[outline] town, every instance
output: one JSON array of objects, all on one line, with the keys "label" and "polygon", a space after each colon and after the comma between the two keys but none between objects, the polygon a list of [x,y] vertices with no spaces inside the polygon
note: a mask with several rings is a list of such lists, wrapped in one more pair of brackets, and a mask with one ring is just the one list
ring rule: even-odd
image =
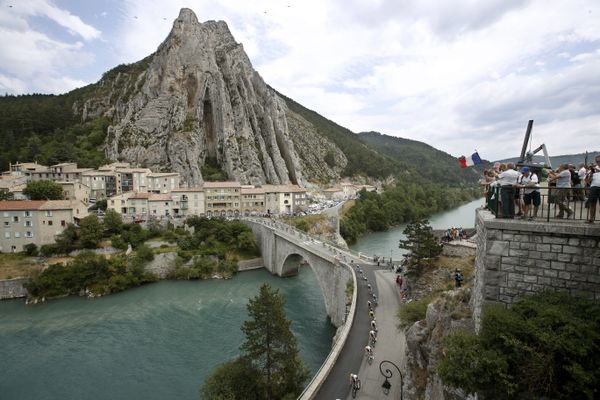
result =
[{"label": "town", "polygon": [[[200,187],[186,187],[177,172],[154,172],[147,168],[132,167],[129,163],[117,162],[102,166],[97,169],[79,168],[76,163],[68,162],[47,166],[32,162],[9,164],[9,170],[0,175],[0,191],[11,195],[13,200],[0,202],[4,231],[0,238],[0,252],[19,252],[30,242],[38,246],[54,243],[54,238],[70,224],[74,224],[92,213],[102,216],[104,212],[92,206],[99,201],[105,200],[107,209],[113,210],[122,216],[124,221],[140,223],[153,219],[165,220],[184,218],[192,215],[215,217],[305,215],[339,203],[343,199],[353,198],[360,189],[375,190],[374,186],[342,182],[339,186],[313,192],[310,198],[307,189],[294,184],[282,185],[245,185],[233,181],[206,182]],[[63,200],[30,200],[23,192],[30,181],[51,181],[60,185],[63,193]]]}]

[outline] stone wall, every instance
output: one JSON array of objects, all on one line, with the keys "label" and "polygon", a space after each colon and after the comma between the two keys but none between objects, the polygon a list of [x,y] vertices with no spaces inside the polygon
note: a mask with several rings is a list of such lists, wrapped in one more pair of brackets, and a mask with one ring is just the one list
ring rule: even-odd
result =
[{"label": "stone wall", "polygon": [[0,300],[27,297],[27,291],[23,286],[27,279],[25,278],[16,278],[12,279],[0,280]]},{"label": "stone wall", "polygon": [[581,295],[591,298],[600,299],[600,225],[587,225],[580,221],[526,221],[497,219],[488,211],[479,208],[476,212],[477,240],[475,286],[472,300],[476,330],[480,327],[482,307],[486,304],[500,304],[506,306],[515,302],[524,295],[543,290],[558,290]]},{"label": "stone wall", "polygon": [[476,245],[472,242],[463,240],[461,241],[456,241],[448,243],[444,243],[442,251],[442,255],[446,256],[455,257],[465,257],[474,256],[476,253]]}]

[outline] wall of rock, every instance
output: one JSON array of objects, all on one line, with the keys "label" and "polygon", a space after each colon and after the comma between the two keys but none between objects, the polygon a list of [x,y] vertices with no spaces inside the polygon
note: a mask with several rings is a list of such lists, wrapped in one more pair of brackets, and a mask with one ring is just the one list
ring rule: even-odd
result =
[{"label": "wall of rock", "polygon": [[585,296],[591,298],[600,299],[600,225],[586,225],[582,221],[562,222],[549,222],[539,221],[531,222],[497,219],[488,211],[481,209],[476,211],[477,248],[475,266],[476,270],[474,291],[472,300],[476,329],[480,325],[482,309],[484,304],[499,304],[507,306],[515,302],[524,295],[543,290],[557,290]]},{"label": "wall of rock", "polygon": [[16,278],[10,279],[0,280],[0,300],[18,298],[22,298],[27,296],[27,291],[23,285],[27,282],[27,278]]}]

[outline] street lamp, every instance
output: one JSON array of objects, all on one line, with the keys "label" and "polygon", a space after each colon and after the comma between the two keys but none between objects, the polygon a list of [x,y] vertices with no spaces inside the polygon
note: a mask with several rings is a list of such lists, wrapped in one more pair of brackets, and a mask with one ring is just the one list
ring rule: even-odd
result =
[{"label": "street lamp", "polygon": [[400,400],[403,400],[403,376],[398,366],[392,362],[387,360],[383,360],[379,365],[380,374],[385,377],[385,381],[382,385],[383,393],[387,396],[389,393],[392,386],[388,379],[393,376],[393,372],[389,368],[385,368],[385,372],[384,373],[383,365],[387,363],[395,367],[399,374],[400,378]]}]

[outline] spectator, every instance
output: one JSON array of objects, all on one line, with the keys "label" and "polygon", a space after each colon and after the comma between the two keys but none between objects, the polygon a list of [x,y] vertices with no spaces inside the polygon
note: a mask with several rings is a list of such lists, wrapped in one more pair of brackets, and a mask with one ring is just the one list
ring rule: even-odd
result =
[{"label": "spectator", "polygon": [[[537,219],[538,209],[541,203],[541,198],[539,186],[539,180],[536,174],[530,171],[529,167],[524,166],[521,170],[523,175],[521,181],[521,186],[523,189],[523,219],[527,218],[530,220]],[[529,216],[529,208],[533,203],[533,216]]]},{"label": "spectator", "polygon": [[585,179],[586,183],[590,185],[588,200],[589,214],[589,219],[585,222],[590,223],[594,223],[596,211],[597,204],[600,199],[600,155],[595,156],[596,166],[591,168],[587,175]]},{"label": "spectator", "polygon": [[455,272],[454,276],[456,287],[457,288],[461,287],[462,283],[462,282],[464,279],[464,278],[460,270],[461,269],[456,269]]},{"label": "spectator", "polygon": [[[500,173],[498,177],[499,178],[500,192],[502,207],[502,218],[514,219],[515,214],[515,203],[514,199],[515,195],[515,188],[519,174],[518,172],[514,170],[514,164],[509,162],[506,166],[506,170]],[[502,170],[502,165],[500,167]]]},{"label": "spectator", "polygon": [[556,191],[555,202],[559,208],[559,212],[556,216],[556,218],[564,218],[564,214],[566,211],[568,219],[574,212],[564,203],[568,203],[571,185],[571,175],[567,164],[561,164],[556,172],[550,172],[549,177],[551,182],[556,182]]}]

